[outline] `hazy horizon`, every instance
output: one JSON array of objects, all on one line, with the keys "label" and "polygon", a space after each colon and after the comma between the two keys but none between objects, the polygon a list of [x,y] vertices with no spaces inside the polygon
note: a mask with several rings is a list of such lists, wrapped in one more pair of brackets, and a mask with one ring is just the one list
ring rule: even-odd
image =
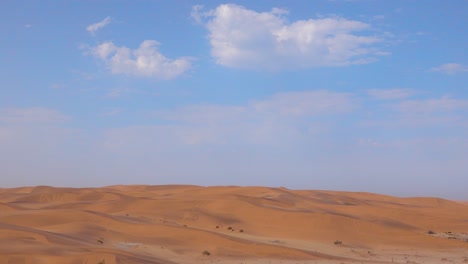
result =
[{"label": "hazy horizon", "polygon": [[0,69],[0,148],[1,188],[42,185],[72,187],[95,187],[119,184],[137,184],[160,185],[169,184],[265,186],[320,190],[361,191],[407,197],[426,196],[468,201],[468,68],[467,2],[462,0],[425,2],[356,0],[280,1],[116,1],[44,1],[11,1],[0,4],[0,27],[5,39],[1,42]]}]

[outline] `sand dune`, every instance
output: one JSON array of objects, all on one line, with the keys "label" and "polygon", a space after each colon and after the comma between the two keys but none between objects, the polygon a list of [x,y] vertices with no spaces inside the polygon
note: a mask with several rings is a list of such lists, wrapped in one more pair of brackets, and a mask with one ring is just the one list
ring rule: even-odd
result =
[{"label": "sand dune", "polygon": [[0,264],[9,263],[189,263],[468,263],[468,204],[436,198],[402,198],[366,193],[303,190],[297,191],[280,188],[254,187],[201,187],[188,185],[152,186],[110,186],[102,188],[55,188],[46,186],[0,189]]}]

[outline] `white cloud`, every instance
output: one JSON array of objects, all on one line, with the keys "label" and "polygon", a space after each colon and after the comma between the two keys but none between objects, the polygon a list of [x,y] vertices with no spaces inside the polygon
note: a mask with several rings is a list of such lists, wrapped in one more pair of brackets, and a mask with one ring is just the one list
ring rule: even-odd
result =
[{"label": "white cloud", "polygon": [[90,33],[94,35],[97,31],[103,28],[108,25],[111,21],[111,18],[108,16],[101,21],[87,26],[86,30]]},{"label": "white cloud", "polygon": [[458,73],[468,72],[468,67],[461,64],[455,63],[447,63],[437,67],[431,68],[431,71],[444,73],[447,74],[452,75]]},{"label": "white cloud", "polygon": [[369,30],[371,25],[361,22],[337,17],[303,20],[299,20],[291,23],[286,20],[287,10],[275,8],[268,12],[258,12],[233,4],[223,4],[214,9],[203,13],[200,6],[193,6],[192,17],[199,22],[206,20],[204,24],[209,32],[209,38],[212,48],[212,55],[220,65],[235,68],[262,69],[287,69],[332,66],[338,66],[369,63],[375,60],[377,56],[386,54],[375,45],[384,40],[378,36],[354,33]]},{"label": "white cloud", "polygon": [[414,91],[410,89],[384,89],[386,90],[378,89],[371,89],[367,91],[370,96],[376,99],[381,100],[389,100],[404,99],[410,97],[415,94],[415,91]]},{"label": "white cloud", "polygon": [[50,123],[54,123],[66,121],[71,118],[55,110],[50,109],[41,107],[33,107],[31,108],[6,108],[0,109],[0,122],[18,124],[27,124]]},{"label": "white cloud", "polygon": [[119,47],[110,42],[105,42],[97,46],[90,48],[90,51],[93,56],[104,61],[113,74],[124,74],[148,77],[154,77],[164,79],[172,79],[179,76],[191,68],[191,60],[188,58],[169,59],[160,53],[157,48],[159,44],[157,41],[151,40],[144,40],[138,48],[133,50],[124,46]]}]

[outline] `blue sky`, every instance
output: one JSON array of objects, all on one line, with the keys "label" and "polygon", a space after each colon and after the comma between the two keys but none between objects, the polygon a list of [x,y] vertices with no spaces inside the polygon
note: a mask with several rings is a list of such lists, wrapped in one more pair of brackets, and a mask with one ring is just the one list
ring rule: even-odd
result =
[{"label": "blue sky", "polygon": [[467,1],[438,1],[321,0],[313,1],[91,1],[5,1],[0,4],[0,31],[4,37],[0,43],[0,147],[1,187],[30,185],[80,186],[99,186],[117,184],[170,184],[283,186],[296,189],[325,189],[375,192],[401,196],[438,196],[456,199],[468,199],[468,66]]}]

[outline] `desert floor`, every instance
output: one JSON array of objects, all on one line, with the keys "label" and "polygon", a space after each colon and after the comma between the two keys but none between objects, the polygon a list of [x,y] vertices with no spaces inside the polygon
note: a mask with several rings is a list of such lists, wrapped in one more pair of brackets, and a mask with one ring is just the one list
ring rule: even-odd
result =
[{"label": "desert floor", "polygon": [[307,190],[301,191],[282,188],[250,187],[147,186],[113,186],[101,188],[57,188],[40,186],[9,189],[0,189],[0,264],[9,263],[77,263],[106,264],[123,263],[307,263],[468,263],[468,204],[435,198],[399,198],[377,194]]}]

